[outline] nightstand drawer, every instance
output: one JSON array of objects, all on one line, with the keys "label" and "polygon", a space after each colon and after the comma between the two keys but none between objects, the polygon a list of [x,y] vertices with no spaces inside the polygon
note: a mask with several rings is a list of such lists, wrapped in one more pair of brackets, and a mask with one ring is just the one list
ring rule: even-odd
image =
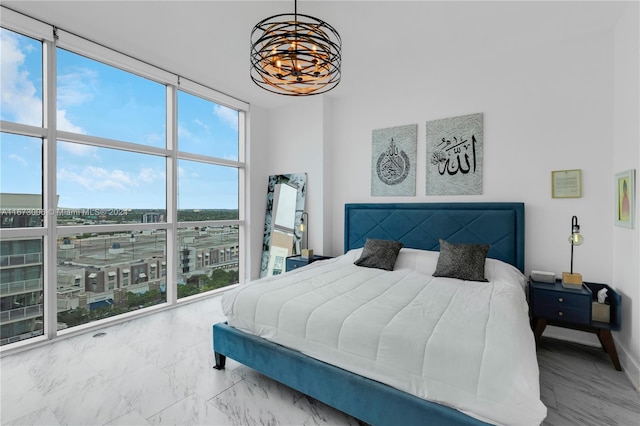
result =
[{"label": "nightstand drawer", "polygon": [[302,267],[306,266],[315,261],[320,260],[329,259],[331,256],[314,255],[310,258],[303,258],[299,255],[294,256],[286,257],[286,271],[288,272],[296,269]]},{"label": "nightstand drawer", "polygon": [[540,305],[536,304],[536,308],[534,314],[535,317],[542,317],[551,320],[557,320],[564,321],[576,324],[583,324],[588,325],[591,321],[591,310],[588,309],[572,308],[560,305]]},{"label": "nightstand drawer", "polygon": [[534,289],[535,295],[535,305],[548,305],[557,307],[559,309],[573,308],[582,309],[586,309],[591,303],[591,298],[589,295],[581,294],[573,294],[566,292],[561,293],[552,290],[538,289]]},{"label": "nightstand drawer", "polygon": [[290,271],[294,270],[300,267],[302,267],[307,265],[309,264],[305,262],[305,263],[293,261],[288,261],[286,267],[287,272]]}]

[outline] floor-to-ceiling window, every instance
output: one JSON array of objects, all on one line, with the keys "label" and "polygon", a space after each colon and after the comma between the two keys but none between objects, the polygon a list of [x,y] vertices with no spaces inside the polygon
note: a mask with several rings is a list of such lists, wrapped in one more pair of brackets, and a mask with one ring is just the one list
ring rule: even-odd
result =
[{"label": "floor-to-ceiling window", "polygon": [[52,338],[80,325],[160,305],[173,305],[180,299],[239,282],[243,270],[244,124],[248,105],[206,87],[35,20],[3,9],[1,36],[0,179],[1,246],[0,251],[0,345],[5,345],[30,339]]}]

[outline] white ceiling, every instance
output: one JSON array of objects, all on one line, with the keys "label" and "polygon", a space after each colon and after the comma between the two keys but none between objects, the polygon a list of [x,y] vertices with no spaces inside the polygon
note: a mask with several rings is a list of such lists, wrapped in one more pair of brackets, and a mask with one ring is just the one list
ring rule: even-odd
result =
[{"label": "white ceiling", "polygon": [[[324,19],[339,31],[343,44],[342,83],[326,95],[335,98],[353,96],[400,79],[424,78],[431,64],[454,64],[462,58],[495,54],[532,45],[611,29],[625,8],[624,2],[596,1],[578,2],[466,1],[299,1],[298,12]],[[273,94],[257,87],[249,78],[249,38],[251,30],[258,21],[269,16],[293,11],[293,1],[22,1],[2,0],[4,6],[200,83],[249,103],[266,108],[278,107],[293,102],[295,98]]]}]

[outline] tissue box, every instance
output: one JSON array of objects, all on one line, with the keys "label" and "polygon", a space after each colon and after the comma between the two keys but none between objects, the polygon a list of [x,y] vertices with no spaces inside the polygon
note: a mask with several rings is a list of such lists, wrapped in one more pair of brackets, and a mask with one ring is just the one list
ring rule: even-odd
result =
[{"label": "tissue box", "polygon": [[301,258],[306,259],[314,258],[313,257],[313,250],[311,249],[303,249],[301,252]]},{"label": "tissue box", "polygon": [[610,321],[610,305],[602,303],[596,302],[592,302],[592,321],[595,321],[609,323]]}]

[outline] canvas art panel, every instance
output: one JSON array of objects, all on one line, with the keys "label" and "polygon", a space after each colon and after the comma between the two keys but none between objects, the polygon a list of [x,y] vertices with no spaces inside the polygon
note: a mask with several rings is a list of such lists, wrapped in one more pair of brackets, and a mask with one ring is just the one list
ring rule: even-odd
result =
[{"label": "canvas art panel", "polygon": [[615,175],[615,184],[614,188],[615,194],[615,223],[617,226],[629,228],[634,228],[635,209],[636,200],[635,179],[635,169],[630,169]]},{"label": "canvas art panel", "polygon": [[373,130],[372,135],[371,191],[371,196],[415,196],[417,146],[417,124],[389,128]]},{"label": "canvas art panel", "polygon": [[473,195],[482,194],[483,186],[483,113],[473,114],[429,121],[426,124],[426,195]]}]

